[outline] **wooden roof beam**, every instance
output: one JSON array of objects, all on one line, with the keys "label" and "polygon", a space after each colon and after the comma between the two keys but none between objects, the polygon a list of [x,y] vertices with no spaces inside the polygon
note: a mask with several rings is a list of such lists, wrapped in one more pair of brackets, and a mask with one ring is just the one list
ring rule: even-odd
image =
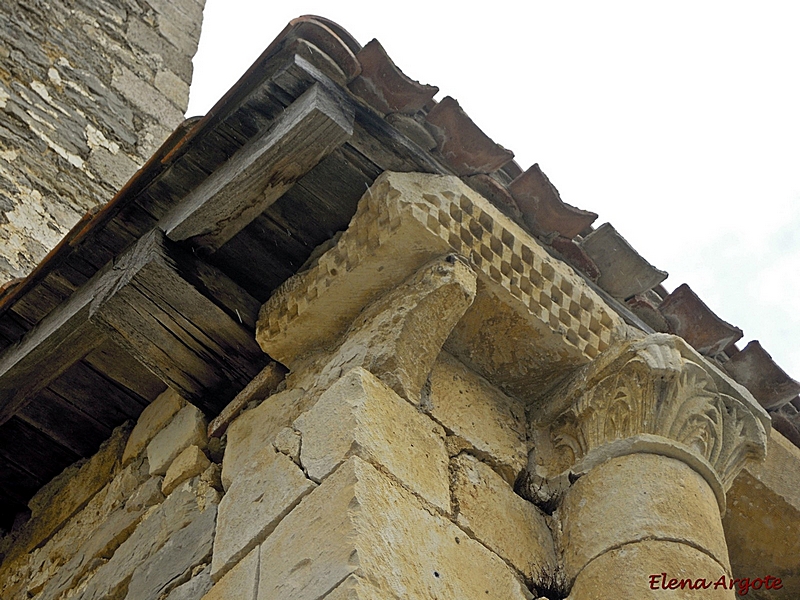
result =
[{"label": "wooden roof beam", "polygon": [[101,271],[18,342],[0,354],[0,425],[21,410],[42,390],[109,338],[164,382],[205,410],[216,413],[261,370],[268,360],[255,342],[252,331],[260,303],[215,268],[176,248],[160,230],[153,230],[116,260]]},{"label": "wooden roof beam", "polygon": [[228,161],[193,191],[161,220],[160,226],[172,241],[189,240],[193,246],[213,253],[263,212],[324,158],[350,138],[353,132],[354,115],[352,110],[336,101],[333,96],[319,85],[312,85],[280,114],[271,127],[247,143]]},{"label": "wooden roof beam", "polygon": [[123,349],[184,397],[214,415],[263,368],[269,359],[260,349],[246,323],[253,323],[259,303],[218,270],[176,247],[157,229],[145,236],[116,263],[115,270],[120,270],[120,277],[103,282],[90,309],[90,320]]}]

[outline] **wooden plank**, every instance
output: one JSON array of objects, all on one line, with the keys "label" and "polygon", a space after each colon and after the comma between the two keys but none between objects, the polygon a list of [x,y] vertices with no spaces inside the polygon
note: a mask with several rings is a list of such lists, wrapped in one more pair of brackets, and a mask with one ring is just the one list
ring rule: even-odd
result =
[{"label": "wooden plank", "polygon": [[199,186],[162,220],[161,226],[172,240],[179,241],[191,239],[194,246],[215,251],[253,220],[325,157],[347,140],[352,133],[353,113],[341,107],[334,98],[319,86],[313,86],[307,90],[276,119],[271,129],[249,141],[227,162]]},{"label": "wooden plank", "polygon": [[4,500],[10,504],[19,505],[18,511],[26,508],[28,501],[42,485],[45,481],[33,476],[14,464],[6,461],[0,461],[0,505]]},{"label": "wooden plank", "polygon": [[80,456],[64,447],[15,416],[0,427],[0,457],[16,466],[33,477],[43,482],[47,482],[69,465],[78,460]]},{"label": "wooden plank", "polygon": [[355,118],[353,134],[348,143],[377,165],[383,170],[447,174],[453,174],[452,170],[437,160],[427,151],[419,147],[399,132],[379,114],[355,99],[315,66],[299,56],[295,57],[272,77],[273,82],[292,96],[298,95],[310,85],[317,85],[323,88],[334,97],[339,105],[353,111]]},{"label": "wooden plank", "polygon": [[112,428],[100,423],[52,391],[45,389],[16,415],[21,420],[76,454],[80,456],[88,457],[95,453],[102,442],[110,436]]},{"label": "wooden plank", "polygon": [[208,426],[208,437],[222,437],[230,424],[244,409],[250,402],[263,400],[274,393],[279,384],[283,382],[288,371],[282,364],[273,361],[268,364],[222,411]]},{"label": "wooden plank", "polygon": [[103,333],[88,321],[89,310],[95,284],[105,276],[105,272],[100,272],[82,288],[73,294],[68,301],[58,306],[20,340],[7,348],[0,355],[0,424],[4,423],[30,400],[37,393],[98,345],[103,340]]},{"label": "wooden plank", "polygon": [[107,339],[85,357],[83,361],[108,378],[141,397],[150,402],[166,389],[166,385],[139,362],[131,357],[111,340]]},{"label": "wooden plank", "polygon": [[227,288],[223,283],[227,278],[209,265],[201,265],[199,260],[174,248],[161,231],[155,231],[142,238],[138,244],[117,261],[116,269],[123,275],[98,291],[90,313],[90,319],[108,334],[114,342],[185,397],[205,410],[215,413],[254,377],[268,360],[256,343],[251,331],[217,304],[241,301],[248,304],[242,307],[249,320],[254,319],[253,311],[257,302],[240,289],[230,289],[231,296],[215,302],[184,278],[188,273],[191,279],[203,280],[206,294]]},{"label": "wooden plank", "polygon": [[[255,326],[260,308],[262,303],[251,295],[243,288],[219,269],[178,248],[171,248],[174,266],[179,275],[195,288],[203,295],[211,300],[234,320],[245,326],[251,333],[255,331]],[[252,264],[252,254],[248,264]]]},{"label": "wooden plank", "polygon": [[276,287],[296,272],[316,247],[330,238],[338,231],[345,229],[356,210],[359,200],[381,171],[346,143],[322,161],[278,200],[208,259],[242,285],[251,294],[263,302]]},{"label": "wooden plank", "polygon": [[112,429],[128,420],[136,420],[148,401],[112,382],[82,361],[75,364],[60,377],[51,383],[49,389],[63,398],[79,409],[91,415],[100,423]]}]

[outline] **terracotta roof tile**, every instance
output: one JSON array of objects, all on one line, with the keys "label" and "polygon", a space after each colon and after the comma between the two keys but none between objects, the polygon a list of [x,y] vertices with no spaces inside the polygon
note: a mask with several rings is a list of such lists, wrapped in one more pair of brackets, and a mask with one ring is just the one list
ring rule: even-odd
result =
[{"label": "terracotta roof tile", "polygon": [[383,114],[396,113],[414,114],[423,108],[439,90],[438,87],[422,84],[409,78],[394,64],[378,41],[374,39],[359,51],[356,57],[361,67],[361,74],[352,81],[349,86],[350,90],[363,99],[374,108]]},{"label": "terracotta roof tile", "polygon": [[800,382],[795,381],[780,368],[763,348],[758,341],[754,339],[742,351],[736,354],[725,364],[725,368],[732,377],[748,389],[764,408],[773,410],[791,402],[800,392]]},{"label": "terracotta roof tile", "polygon": [[742,330],[719,318],[691,289],[687,284],[682,284],[662,301],[659,309],[669,324],[672,332],[684,338],[699,352],[706,355],[715,356],[740,339],[743,334]]},{"label": "terracotta roof tile", "polygon": [[655,287],[668,277],[667,272],[657,269],[641,256],[636,251],[616,230],[610,223],[605,223],[586,237],[580,244],[600,269],[599,286],[615,297],[623,300]]},{"label": "terracotta roof tile", "polygon": [[517,177],[509,186],[509,190],[519,205],[526,222],[536,235],[548,235],[554,232],[571,239],[590,227],[597,218],[597,214],[579,209],[563,202],[557,190],[542,171],[537,163]]},{"label": "terracotta roof tile", "polygon": [[600,270],[588,254],[572,239],[562,236],[557,236],[549,243],[553,248],[562,255],[569,264],[583,273],[592,281],[597,282],[600,275]]},{"label": "terracotta roof tile", "polygon": [[496,206],[505,214],[517,222],[522,224],[522,215],[514,199],[505,187],[499,182],[488,175],[484,174],[479,174],[462,178],[470,187],[492,202]]},{"label": "terracotta roof tile", "polygon": [[794,444],[800,447],[800,413],[791,403],[785,405],[779,409],[771,412],[772,424],[773,428],[778,431]]},{"label": "terracotta roof tile", "polygon": [[646,292],[642,294],[638,294],[627,300],[626,303],[633,313],[648,325],[655,331],[663,333],[671,332],[670,326],[658,308],[660,300],[654,292],[650,291],[651,296]]},{"label": "terracotta roof tile", "polygon": [[513,153],[492,141],[470,118],[453,98],[448,96],[432,108],[426,117],[429,124],[433,126],[433,133],[438,145],[438,151],[446,163],[460,176],[474,175],[482,173],[486,174],[496,171],[513,159]]},{"label": "terracotta roof tile", "polygon": [[[289,24],[281,33],[274,43],[281,41],[283,37],[289,40],[296,38],[301,38],[311,43],[336,62],[345,74],[349,83],[361,73],[361,66],[355,55],[354,50],[359,45],[345,30],[326,19],[311,15],[306,15],[293,20]],[[332,29],[331,24],[339,33],[345,35],[345,40]]]}]

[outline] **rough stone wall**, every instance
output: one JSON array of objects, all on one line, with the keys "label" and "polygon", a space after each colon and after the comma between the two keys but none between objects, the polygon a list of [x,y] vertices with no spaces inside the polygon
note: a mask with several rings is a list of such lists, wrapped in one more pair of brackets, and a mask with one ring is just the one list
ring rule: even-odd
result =
[{"label": "rough stone wall", "polygon": [[26,275],[88,209],[108,201],[182,120],[187,106],[192,70],[191,60],[198,44],[204,0],[4,0],[0,18],[0,283]]},{"label": "rough stone wall", "polygon": [[220,506],[211,570],[214,586],[204,599],[280,599],[307,600],[349,598],[531,598],[529,586],[556,572],[556,552],[546,514],[514,493],[512,486],[527,453],[523,406],[444,353],[434,366],[424,403],[403,398],[378,377],[360,366],[353,368],[319,391],[309,382],[325,377],[325,369],[311,368],[291,376],[286,387],[237,419],[228,428],[222,478],[226,491]]},{"label": "rough stone wall", "polygon": [[88,599],[143,599],[198,600],[211,587],[210,564],[220,490],[219,466],[208,459],[206,422],[200,410],[186,403],[172,391],[165,392],[144,411],[133,430],[122,425],[94,457],[68,469],[40,491],[30,502],[31,518],[18,526],[0,542],[0,553],[5,554],[0,567],[0,598],[7,600],[30,598],[51,600],[72,598]]},{"label": "rough stone wall", "polygon": [[513,492],[512,484],[525,463],[527,449],[524,409],[518,401],[508,397],[448,354],[441,354],[433,368],[423,403],[405,400],[372,373],[360,367],[348,370],[321,391],[302,387],[326,375],[312,365],[233,421],[222,440],[207,440],[204,416],[172,391],[165,392],[145,410],[133,429],[121,427],[94,457],[59,476],[31,501],[32,517],[0,542],[0,598],[45,600],[90,599],[166,600],[373,598],[531,598],[529,584],[556,570],[556,551],[546,515]]}]

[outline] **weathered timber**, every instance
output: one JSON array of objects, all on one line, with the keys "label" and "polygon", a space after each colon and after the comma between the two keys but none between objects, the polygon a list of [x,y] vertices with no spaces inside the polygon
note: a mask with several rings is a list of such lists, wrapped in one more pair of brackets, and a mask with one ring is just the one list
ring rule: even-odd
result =
[{"label": "weathered timber", "polygon": [[0,464],[0,526],[8,526],[8,516],[12,517],[16,511],[24,510],[30,497],[40,488],[43,482],[14,464],[3,460]]},{"label": "weathered timber", "polygon": [[277,118],[271,129],[251,140],[217,171],[197,188],[163,219],[161,225],[170,239],[177,241],[190,239],[193,245],[214,251],[221,246],[253,220],[326,156],[352,135],[353,113],[340,108],[334,99],[320,86],[312,86]]},{"label": "weathered timber", "polygon": [[106,339],[83,359],[85,363],[108,378],[141,397],[149,402],[153,400],[166,389],[166,385],[156,376],[140,363],[129,355],[110,340]]},{"label": "weathered timber", "polygon": [[291,96],[296,96],[310,86],[317,84],[334,96],[340,106],[346,107],[355,114],[355,122],[352,136],[348,143],[384,170],[407,172],[417,171],[427,173],[452,174],[453,171],[399,132],[372,108],[366,106],[354,98],[313,65],[300,56],[296,56],[272,76],[273,82]]},{"label": "weathered timber", "polygon": [[98,345],[104,337],[103,333],[89,322],[88,316],[95,286],[107,274],[103,271],[99,273],[82,288],[72,295],[69,300],[51,312],[19,341],[5,349],[0,356],[0,424],[4,423],[28,402],[35,395]]},{"label": "weathered timber", "polygon": [[[107,333],[127,355],[138,361],[156,376],[208,410],[218,410],[261,369],[266,360],[247,329],[252,330],[259,303],[216,269],[174,248],[167,249],[167,242],[159,230],[147,235],[113,264],[99,272],[65,302],[52,311],[17,343],[5,349],[0,356],[0,424],[5,423],[48,385],[61,386],[56,380],[92,352],[90,363],[102,372],[109,361],[95,349],[105,346]],[[78,387],[85,391],[84,403],[98,402],[97,407],[114,423],[137,415],[159,385],[150,378],[139,377],[138,385],[121,375],[119,363],[109,376],[121,385],[96,380],[85,368],[73,369],[67,377],[89,382]],[[114,400],[92,399],[94,386],[113,393]],[[76,397],[72,403],[80,405],[82,401]],[[132,372],[142,372],[137,364]]]},{"label": "weathered timber", "polygon": [[[0,457],[5,461],[13,464],[23,471],[40,480],[41,483],[47,482],[69,465],[79,459],[79,455],[66,448],[46,435],[17,417],[14,417],[0,427]],[[18,452],[17,448],[24,448],[26,452]]]},{"label": "weathered timber", "polygon": [[[330,238],[338,231],[345,229],[356,210],[358,202],[369,186],[382,171],[346,143],[323,160],[279,199],[208,259],[232,277],[263,303],[274,289],[294,273],[316,247]],[[252,260],[252,256],[259,256],[257,261]]]},{"label": "weathered timber", "polygon": [[81,407],[112,429],[130,419],[135,420],[148,403],[145,399],[115,383],[96,371],[83,361],[79,361],[49,385],[48,389],[54,392],[74,405]]},{"label": "weathered timber", "polygon": [[45,389],[33,400],[29,403],[17,414],[18,418],[81,457],[95,453],[102,442],[110,436],[112,428],[97,421],[94,416],[88,414],[49,389]]},{"label": "weathered timber", "polygon": [[[114,270],[119,272],[119,277],[107,280],[99,287],[90,312],[90,320],[106,332],[113,341],[174,389],[206,411],[215,413],[256,375],[268,359],[260,350],[248,329],[180,275],[190,272],[197,274],[196,260],[177,251],[159,230],[154,230],[118,260]],[[209,281],[214,268],[207,265],[202,268],[204,278]]]}]

